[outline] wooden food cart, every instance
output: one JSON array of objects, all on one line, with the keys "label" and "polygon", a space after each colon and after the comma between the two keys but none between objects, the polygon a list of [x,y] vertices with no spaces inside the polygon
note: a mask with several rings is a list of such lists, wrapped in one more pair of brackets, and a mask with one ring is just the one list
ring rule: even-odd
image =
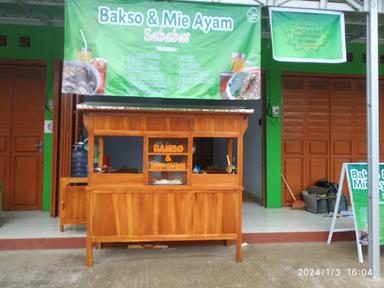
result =
[{"label": "wooden food cart", "polygon": [[[83,112],[84,122],[89,137],[88,163],[94,163],[96,152],[98,156],[98,170],[89,165],[88,172],[89,209],[87,230],[86,265],[91,266],[93,262],[93,244],[119,242],[147,242],[193,240],[236,240],[236,260],[241,261],[242,182],[243,142],[243,135],[247,127],[247,116],[254,110],[234,108],[170,108],[140,107],[117,104],[95,103],[78,104],[77,108]],[[104,157],[104,138],[113,136],[133,136],[141,138],[143,147],[136,153],[142,153],[142,167],[137,171],[109,171],[105,173],[100,172]],[[223,158],[228,165],[225,170],[212,168],[199,170],[194,163],[193,155],[197,147],[194,142],[208,138],[226,139],[226,154]]]}]

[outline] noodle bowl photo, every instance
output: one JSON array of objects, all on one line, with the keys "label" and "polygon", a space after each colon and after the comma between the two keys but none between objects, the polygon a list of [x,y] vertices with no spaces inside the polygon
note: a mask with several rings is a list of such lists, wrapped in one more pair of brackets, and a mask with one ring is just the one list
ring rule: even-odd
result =
[{"label": "noodle bowl photo", "polygon": [[94,95],[100,82],[100,76],[98,72],[95,67],[87,63],[79,61],[65,61],[64,64],[63,73],[62,92],[65,93],[88,95]]}]

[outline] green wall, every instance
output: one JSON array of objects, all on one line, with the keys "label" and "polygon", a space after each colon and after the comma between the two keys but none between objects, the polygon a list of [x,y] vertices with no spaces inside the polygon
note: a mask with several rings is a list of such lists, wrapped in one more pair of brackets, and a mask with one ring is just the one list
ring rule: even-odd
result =
[{"label": "green wall", "polygon": [[[351,74],[364,75],[366,72],[366,64],[363,63],[362,56],[365,51],[365,44],[351,44],[347,45],[347,51],[353,53],[353,61],[341,64],[320,64],[298,63],[277,62],[272,59],[271,43],[269,39],[263,39],[262,44],[262,67],[266,73],[266,106],[267,108],[273,105],[277,105],[281,107],[282,93],[281,85],[282,73],[287,72],[320,73],[331,74]],[[266,165],[265,170],[265,183],[266,207],[271,208],[277,208],[282,206],[281,199],[281,179],[280,175],[281,171],[281,117],[277,118],[273,118],[266,116],[266,135],[265,144],[266,150],[265,161]],[[384,74],[384,65],[380,65],[380,75]],[[380,52],[383,53],[384,49],[380,47]]]},{"label": "green wall", "polygon": [[[41,60],[46,61],[46,99],[51,99],[53,95],[53,63],[54,59],[62,59],[63,51],[63,28],[43,27],[8,25],[0,25],[0,34],[4,34],[8,36],[8,47],[0,47],[0,59],[18,59]],[[365,44],[350,44],[347,48],[348,52],[352,52],[354,57],[352,62],[343,64],[321,64],[289,63],[277,62],[272,59],[270,39],[263,39],[262,44],[262,67],[265,72],[266,78],[266,106],[267,108],[273,105],[281,106],[281,80],[283,72],[291,72],[339,74],[365,74],[365,64],[362,60],[362,55],[365,50]],[[281,118],[272,118],[267,116],[266,123],[266,137],[265,141],[266,153],[265,181],[266,205],[269,208],[281,207],[281,184],[280,180],[281,164]],[[44,174],[43,197],[43,210],[48,211],[50,207],[50,188],[51,166],[52,142],[51,134],[45,134],[44,139]],[[31,48],[18,48],[18,36],[31,36]],[[44,119],[49,120],[52,116],[50,112],[46,110]],[[383,65],[380,65],[380,74],[384,74]],[[383,54],[384,50],[382,46],[380,49]]]},{"label": "green wall", "polygon": [[[8,45],[5,47],[0,47],[0,59],[34,60],[41,60],[46,62],[46,89],[45,94],[46,100],[53,98],[53,67],[54,59],[62,59],[63,55],[63,43],[64,37],[63,28],[9,25],[0,24],[0,35],[7,35]],[[43,187],[43,211],[49,211],[50,205],[50,188],[51,166],[52,144],[52,134],[44,133],[44,164]],[[18,41],[20,36],[31,36],[31,48],[18,48]],[[52,119],[52,113],[46,110],[45,111],[45,119],[48,120]]]}]

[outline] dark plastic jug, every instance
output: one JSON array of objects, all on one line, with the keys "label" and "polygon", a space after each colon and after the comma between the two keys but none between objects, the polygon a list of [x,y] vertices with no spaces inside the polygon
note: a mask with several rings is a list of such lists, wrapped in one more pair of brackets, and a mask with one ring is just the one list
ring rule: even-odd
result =
[{"label": "dark plastic jug", "polygon": [[84,148],[84,143],[82,142],[77,143],[79,144],[74,145],[74,148],[72,152],[71,159],[71,176],[74,177],[87,177],[87,162],[88,154],[86,150]]}]

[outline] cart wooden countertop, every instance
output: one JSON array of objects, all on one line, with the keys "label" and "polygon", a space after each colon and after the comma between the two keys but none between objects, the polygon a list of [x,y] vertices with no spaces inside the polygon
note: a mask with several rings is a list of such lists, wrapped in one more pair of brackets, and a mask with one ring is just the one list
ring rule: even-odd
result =
[{"label": "cart wooden countertop", "polygon": [[101,102],[84,102],[76,106],[78,110],[86,111],[127,112],[168,112],[191,113],[217,113],[240,114],[250,114],[254,113],[254,109],[247,108],[242,106],[218,106],[216,105],[212,106],[206,105],[202,106],[194,105],[171,105],[132,104],[123,103]]}]

